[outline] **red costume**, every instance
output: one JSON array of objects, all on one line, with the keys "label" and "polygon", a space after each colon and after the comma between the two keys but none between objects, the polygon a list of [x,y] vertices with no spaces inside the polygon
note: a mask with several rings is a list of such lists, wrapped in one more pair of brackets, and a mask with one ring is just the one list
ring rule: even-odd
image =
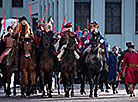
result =
[{"label": "red costume", "polygon": [[138,53],[137,52],[133,52],[132,54],[129,52],[128,51],[125,55],[123,64],[122,71],[123,73],[125,70],[125,83],[138,83]]}]

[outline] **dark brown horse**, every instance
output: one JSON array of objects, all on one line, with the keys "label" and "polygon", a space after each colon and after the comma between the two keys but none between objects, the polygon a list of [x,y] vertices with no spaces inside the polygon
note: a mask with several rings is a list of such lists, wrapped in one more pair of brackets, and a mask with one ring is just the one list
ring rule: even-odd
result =
[{"label": "dark brown horse", "polygon": [[72,88],[71,95],[72,96],[74,96],[74,85],[73,87],[75,74],[76,73],[77,61],[74,54],[75,46],[75,41],[74,37],[71,36],[71,32],[69,32],[67,31],[63,37],[65,37],[62,39],[66,39],[67,43],[66,42],[67,46],[68,47],[66,47],[63,55],[61,59],[61,70],[63,82],[65,93],[65,97],[69,97],[69,93]]},{"label": "dark brown horse", "polygon": [[97,42],[95,42],[93,41],[90,47],[90,52],[86,52],[88,53],[85,60],[86,67],[87,73],[86,73],[88,77],[90,88],[90,93],[89,97],[93,97],[93,89],[95,86],[94,93],[94,97],[97,97],[97,92],[98,88],[99,80],[100,75],[103,68],[103,58],[101,54],[99,52],[100,41],[98,39]]},{"label": "dark brown horse", "polygon": [[28,97],[32,92],[33,88],[36,83],[35,84],[36,75],[35,71],[36,65],[36,61],[34,60],[36,60],[35,56],[36,58],[35,53],[35,47],[32,39],[30,38],[25,38],[23,42],[22,41],[23,45],[23,46],[20,59],[20,63],[21,79],[21,83],[20,81],[21,89],[21,95],[24,96],[26,95],[24,94],[25,92]]},{"label": "dark brown horse", "polygon": [[10,88],[11,81],[11,77],[13,73],[15,74],[14,77],[14,87],[13,94],[16,95],[16,83],[18,76],[18,57],[19,59],[18,54],[18,47],[16,42],[15,42],[12,49],[11,50],[8,56],[5,57],[2,63],[3,63],[2,68],[3,75],[4,79],[3,79],[5,84],[4,87],[6,89],[4,89],[6,93],[6,96],[10,96],[11,93]]},{"label": "dark brown horse", "polygon": [[46,81],[48,84],[48,88],[47,93],[48,97],[52,97],[51,93],[52,81],[52,76],[53,72],[54,62],[52,55],[50,41],[50,37],[45,34],[45,35],[42,36],[41,46],[42,50],[40,58],[40,83],[41,87],[43,94],[42,92],[42,97],[46,96],[45,95],[45,91],[44,86],[46,85]]}]

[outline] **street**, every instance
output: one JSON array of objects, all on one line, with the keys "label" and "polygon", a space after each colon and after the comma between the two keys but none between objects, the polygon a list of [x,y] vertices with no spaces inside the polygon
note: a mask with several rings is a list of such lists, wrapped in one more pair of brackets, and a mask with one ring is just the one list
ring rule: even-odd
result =
[{"label": "street", "polygon": [[100,92],[102,91],[98,90],[98,98],[91,98],[87,97],[89,96],[89,85],[86,85],[86,95],[80,95],[79,89],[80,85],[79,84],[75,84],[75,95],[74,97],[66,98],[64,96],[63,88],[61,84],[61,93],[59,96],[56,89],[52,94],[53,95],[52,98],[46,98],[48,97],[42,98],[41,99],[41,95],[39,92],[37,95],[33,95],[29,97],[23,98],[21,98],[20,91],[19,87],[17,90],[17,94],[18,93],[16,97],[12,95],[10,96],[12,97],[5,97],[5,92],[4,94],[3,89],[0,89],[0,102],[42,102],[47,101],[52,102],[56,101],[57,102],[66,102],[64,101],[69,102],[90,102],[88,101],[93,102],[138,102],[138,85],[136,88],[135,93],[136,97],[130,97],[128,94],[127,96],[124,88],[124,85],[122,84],[120,84],[118,90],[118,94],[114,94],[114,96],[111,88],[109,91],[109,93],[105,92]]}]

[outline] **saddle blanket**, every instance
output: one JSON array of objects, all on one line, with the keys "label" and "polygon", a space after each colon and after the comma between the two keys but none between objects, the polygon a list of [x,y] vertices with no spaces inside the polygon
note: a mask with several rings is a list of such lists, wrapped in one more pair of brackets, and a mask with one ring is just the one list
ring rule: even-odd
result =
[{"label": "saddle blanket", "polygon": [[0,63],[1,63],[4,57],[8,55],[12,48],[7,48],[2,54],[0,57]]}]

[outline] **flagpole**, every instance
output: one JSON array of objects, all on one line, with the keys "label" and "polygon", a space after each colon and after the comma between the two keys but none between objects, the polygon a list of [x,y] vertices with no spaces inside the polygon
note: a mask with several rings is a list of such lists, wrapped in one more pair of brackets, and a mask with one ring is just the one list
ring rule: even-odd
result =
[{"label": "flagpole", "polygon": [[54,32],[56,32],[56,18],[57,14],[55,12],[55,17],[54,21],[55,19],[54,26]]},{"label": "flagpole", "polygon": [[49,4],[46,9],[42,19],[40,24],[42,24],[43,21],[48,10],[49,6]]},{"label": "flagpole", "polygon": [[67,13],[66,13],[64,17],[64,19],[62,25],[60,32],[61,33],[62,33],[63,27],[66,19]]}]

